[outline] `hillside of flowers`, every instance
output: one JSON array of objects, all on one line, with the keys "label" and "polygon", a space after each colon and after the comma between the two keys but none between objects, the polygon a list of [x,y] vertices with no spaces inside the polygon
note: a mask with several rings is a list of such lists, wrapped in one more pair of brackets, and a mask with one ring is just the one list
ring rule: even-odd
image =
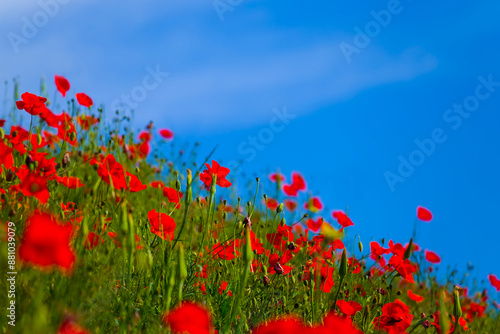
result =
[{"label": "hillside of flowers", "polygon": [[[493,274],[488,276],[489,289],[478,292],[463,284],[462,274],[454,272],[443,281],[436,278],[436,269],[441,260],[439,255],[412,239],[370,241],[370,236],[352,235],[349,230],[355,223],[344,210],[326,211],[320,197],[311,197],[306,180],[299,171],[286,176],[277,171],[248,181],[248,192],[236,193],[236,178],[217,156],[216,149],[207,157],[198,156],[196,145],[178,144],[171,129],[158,128],[152,123],[138,132],[129,114],[94,105],[91,96],[73,89],[67,79],[56,75],[50,92],[43,84],[40,92],[25,92],[16,82],[12,96],[4,96],[3,118],[0,122],[0,265],[2,269],[0,329],[2,333],[389,333],[498,333],[500,280]],[[429,208],[417,207],[414,224],[433,224],[432,213]],[[491,270],[500,276],[500,267],[493,264]],[[464,239],[456,247],[469,242]]]}]

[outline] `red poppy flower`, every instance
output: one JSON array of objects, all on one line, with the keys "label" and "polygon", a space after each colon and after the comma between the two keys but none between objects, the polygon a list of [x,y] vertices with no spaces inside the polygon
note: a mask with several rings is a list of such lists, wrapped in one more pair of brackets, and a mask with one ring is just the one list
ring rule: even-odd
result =
[{"label": "red poppy flower", "polygon": [[175,209],[179,209],[180,207],[180,200],[183,196],[183,194],[182,193],[177,191],[176,189],[168,187],[165,187],[163,190],[163,196],[167,198],[170,203],[175,203]]},{"label": "red poppy flower", "polygon": [[62,95],[64,97],[66,96],[66,92],[70,89],[70,84],[68,80],[62,76],[55,75],[55,83],[58,90]]},{"label": "red poppy flower", "polygon": [[71,319],[70,318],[66,318],[59,328],[57,334],[88,334],[90,333],[76,323]]},{"label": "red poppy flower", "polygon": [[295,172],[293,173],[292,174],[292,183],[288,185],[284,185],[283,187],[283,191],[289,196],[297,197],[298,191],[305,191],[306,189],[306,184],[302,175],[296,172]]},{"label": "red poppy flower", "polygon": [[68,188],[73,189],[79,188],[83,186],[85,186],[84,185],[79,178],[71,176],[67,176],[63,177],[56,176],[56,182]]},{"label": "red poppy flower", "polygon": [[427,250],[425,252],[425,257],[428,262],[432,263],[437,264],[441,262],[441,258],[434,252]]},{"label": "red poppy flower", "polygon": [[322,282],[320,288],[323,292],[328,293],[330,293],[334,285],[333,276],[334,267],[330,266],[323,266],[320,271],[321,275],[321,280]]},{"label": "red poppy flower", "polygon": [[38,96],[27,92],[21,95],[22,100],[20,101],[16,101],[16,105],[19,110],[23,109],[27,112],[32,115],[37,115],[44,110],[45,104],[47,100],[46,98]]},{"label": "red poppy flower", "polygon": [[333,313],[329,313],[324,319],[323,326],[319,327],[324,331],[318,331],[318,333],[334,333],[351,334],[363,334],[363,332],[355,327],[350,319],[343,317],[341,317]]},{"label": "red poppy flower", "polygon": [[147,188],[147,185],[143,184],[138,178],[137,176],[128,172],[126,172],[127,178],[129,179],[128,186],[128,190],[131,192],[136,192],[141,191]]},{"label": "red poppy flower", "polygon": [[14,161],[13,154],[13,148],[12,148],[5,144],[4,140],[0,140],[0,164],[4,166],[6,169],[10,169],[13,165]]},{"label": "red poppy flower", "polygon": [[87,116],[88,115],[79,115],[77,118],[77,122],[81,127],[84,130],[88,130],[94,125],[98,123],[99,123],[99,119],[98,119],[91,115]]},{"label": "red poppy flower", "polygon": [[397,255],[393,255],[389,261],[389,264],[405,279],[410,283],[414,283],[413,275],[412,275],[416,270],[415,266],[411,263],[409,259],[402,260],[404,259],[402,257]]},{"label": "red poppy flower", "polygon": [[278,204],[277,200],[272,198],[268,198],[266,202],[266,206],[271,210],[276,210],[278,206]]},{"label": "red poppy flower", "polygon": [[161,129],[159,132],[159,133],[163,138],[168,139],[173,139],[174,135],[173,132],[167,129]]},{"label": "red poppy flower", "polygon": [[241,244],[239,239],[230,242],[222,243],[218,243],[212,246],[212,253],[214,257],[217,256],[221,259],[226,260],[232,260],[236,257],[240,256],[240,252],[238,250]]},{"label": "red poppy flower", "polygon": [[[441,312],[437,311],[433,314],[434,320],[435,321],[430,323],[435,327],[437,332],[440,334],[442,334],[442,331],[440,321],[440,313]],[[454,332],[454,324],[446,318],[448,323],[448,329],[449,327],[448,333],[450,333]]]},{"label": "red poppy flower", "polygon": [[37,198],[41,203],[46,203],[50,195],[49,190],[48,192],[47,182],[46,178],[35,172],[32,172],[27,175],[22,181],[20,185],[20,191],[26,196],[33,196]]},{"label": "red poppy flower", "polygon": [[496,290],[497,292],[500,291],[500,281],[495,275],[491,274],[487,276],[491,284]]},{"label": "red poppy flower", "polygon": [[75,255],[70,246],[72,231],[72,225],[61,225],[56,217],[46,213],[36,212],[27,218],[27,226],[19,250],[19,257],[24,261],[35,265],[39,265],[43,267],[47,267],[55,265],[66,270],[71,268],[75,261]]},{"label": "red poppy flower", "polygon": [[323,209],[323,205],[321,201],[318,197],[313,197],[315,198],[311,198],[305,205],[305,209],[309,210],[315,213]]},{"label": "red poppy flower", "polygon": [[311,218],[310,217],[307,221],[307,226],[311,231],[315,232],[315,233],[319,231],[324,221],[325,220],[321,217],[318,217],[316,221]]},{"label": "red poppy flower", "polygon": [[75,95],[79,104],[86,107],[90,108],[93,104],[93,102],[91,98],[87,95],[83,93],[78,93]]},{"label": "red poppy flower", "polygon": [[155,234],[164,240],[169,236],[171,241],[174,239],[174,234],[176,225],[174,219],[166,214],[157,212],[154,208],[153,210],[149,211],[148,214],[149,221],[151,225],[151,232]]},{"label": "red poppy flower", "polygon": [[174,333],[206,334],[210,333],[211,323],[211,316],[203,307],[191,302],[183,302],[182,304],[164,316],[163,321],[167,324]]},{"label": "red poppy flower", "polygon": [[161,181],[152,181],[150,184],[151,187],[161,189],[165,187],[165,184]]},{"label": "red poppy flower", "polygon": [[264,324],[259,325],[256,329],[251,332],[254,334],[276,334],[280,333],[299,334],[303,334],[306,328],[301,322],[301,321],[294,317],[288,317],[272,320]]},{"label": "red poppy flower", "polygon": [[331,213],[333,214],[332,215],[336,220],[337,218],[338,223],[343,227],[353,226],[354,224],[351,220],[346,214],[341,211],[335,211]]},{"label": "red poppy flower", "polygon": [[380,256],[384,255],[389,253],[389,250],[382,247],[381,247],[379,243],[375,241],[371,241],[373,242],[370,242],[371,255],[369,256],[374,260],[378,260]]},{"label": "red poppy flower", "polygon": [[285,176],[279,173],[273,173],[268,175],[269,179],[273,182],[276,182],[281,183],[285,181]]},{"label": "red poppy flower", "polygon": [[285,207],[290,211],[292,212],[296,209],[297,205],[297,202],[293,201],[294,200],[285,199],[284,202]]},{"label": "red poppy flower", "polygon": [[417,294],[415,294],[410,290],[408,290],[408,295],[410,299],[418,303],[422,302],[424,299],[424,297]]},{"label": "red poppy flower", "polygon": [[104,243],[104,240],[97,234],[93,232],[90,232],[85,240],[84,244],[87,249],[90,250],[96,247],[101,243],[101,244]]},{"label": "red poppy flower", "polygon": [[103,163],[100,163],[96,160],[91,160],[90,165],[98,164],[97,172],[101,179],[109,185],[112,185],[116,189],[121,190],[127,188],[127,184],[124,172],[123,166],[117,162],[114,156],[109,153],[104,159]]},{"label": "red poppy flower", "polygon": [[426,208],[419,206],[417,208],[417,218],[423,221],[428,222],[432,220],[432,213]]},{"label": "red poppy flower", "polygon": [[[223,294],[223,292],[227,289],[228,283],[225,281],[223,281],[220,286],[219,289],[219,294]],[[233,295],[231,290],[228,290],[227,292],[229,296],[233,296]]]},{"label": "red poppy flower", "polygon": [[215,160],[212,160],[212,168],[209,164],[205,164],[207,169],[203,171],[200,175],[200,179],[205,185],[207,189],[210,189],[212,182],[212,176],[214,173],[217,177],[216,184],[224,188],[229,187],[233,184],[227,180],[226,181],[226,177],[230,171],[228,168],[220,166]]},{"label": "red poppy flower", "polygon": [[342,313],[347,316],[351,317],[355,315],[358,312],[362,310],[362,306],[358,303],[354,301],[352,301],[338,300],[337,303],[336,303],[341,313]]},{"label": "red poppy flower", "polygon": [[67,142],[74,147],[78,145],[76,128],[72,121],[71,117],[65,113],[63,113],[60,118],[61,120],[59,125],[58,126],[58,137]]},{"label": "red poppy flower", "polygon": [[406,331],[406,330],[411,324],[413,316],[409,311],[409,307],[401,301],[397,300],[394,302],[385,304],[382,308],[382,315],[374,319],[373,323],[377,329],[381,329],[391,334],[401,333]]}]

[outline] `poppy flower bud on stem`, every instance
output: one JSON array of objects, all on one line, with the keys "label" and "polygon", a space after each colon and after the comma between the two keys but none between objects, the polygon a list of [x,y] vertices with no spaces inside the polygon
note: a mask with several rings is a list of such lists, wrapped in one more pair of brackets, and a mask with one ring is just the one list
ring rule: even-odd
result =
[{"label": "poppy flower bud on stem", "polygon": [[460,302],[459,293],[462,289],[459,286],[455,285],[453,290],[454,304],[454,308],[455,323],[454,325],[455,327],[454,332],[458,326],[459,320],[462,315],[462,311]]},{"label": "poppy flower bud on stem", "polygon": [[446,317],[447,313],[445,303],[445,293],[443,289],[442,288],[439,292],[439,324],[441,327],[441,333],[449,333],[449,321],[447,315]]},{"label": "poppy flower bud on stem", "polygon": [[344,248],[342,254],[342,256],[339,270],[339,274],[342,280],[347,274],[348,268],[348,264],[347,257],[346,248]]},{"label": "poppy flower bud on stem", "polygon": [[363,250],[363,245],[361,241],[359,241],[358,244],[359,251],[362,252]]},{"label": "poppy flower bud on stem", "polygon": [[413,238],[411,238],[409,243],[404,253],[403,260],[405,260],[409,258],[410,258],[412,252],[413,244]]},{"label": "poppy flower bud on stem", "polygon": [[277,214],[281,213],[283,210],[284,204],[282,203],[280,203],[277,208],[276,211]]}]

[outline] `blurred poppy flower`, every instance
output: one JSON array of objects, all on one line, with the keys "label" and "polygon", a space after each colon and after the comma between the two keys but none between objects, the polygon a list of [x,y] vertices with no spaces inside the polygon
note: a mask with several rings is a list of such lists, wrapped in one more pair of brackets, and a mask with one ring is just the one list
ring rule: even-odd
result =
[{"label": "blurred poppy flower", "polygon": [[57,334],[89,334],[89,332],[84,329],[71,319],[70,318],[66,318],[61,325],[58,330]]},{"label": "blurred poppy flower", "polygon": [[313,197],[315,198],[311,198],[308,202],[306,202],[304,208],[313,212],[313,213],[317,213],[319,211],[323,209],[323,205],[321,201],[318,197]]},{"label": "blurred poppy flower", "polygon": [[422,302],[424,299],[424,297],[417,294],[415,294],[410,290],[408,290],[408,297],[412,300],[418,303]]},{"label": "blurred poppy flower", "polygon": [[491,284],[496,290],[497,292],[500,291],[500,281],[495,275],[491,274],[487,276]]},{"label": "blurred poppy flower", "polygon": [[284,202],[285,207],[290,211],[293,212],[296,208],[298,203],[293,200],[285,199]]},{"label": "blurred poppy flower", "polygon": [[428,222],[432,220],[432,214],[428,209],[421,206],[418,206],[417,209],[417,218],[423,221]]},{"label": "blurred poppy flower", "polygon": [[164,240],[169,236],[171,241],[174,239],[174,234],[176,225],[174,219],[165,213],[159,213],[154,209],[148,212],[148,217],[151,227],[151,232],[155,234]]},{"label": "blurred poppy flower", "polygon": [[79,104],[86,107],[90,108],[93,104],[93,102],[91,98],[87,95],[84,93],[77,93],[75,96]]},{"label": "blurred poppy flower", "polygon": [[319,231],[324,221],[325,220],[321,217],[316,218],[316,222],[314,219],[310,218],[307,221],[307,226],[311,231],[315,233]]},{"label": "blurred poppy flower", "polygon": [[278,204],[277,200],[272,198],[268,198],[266,202],[266,206],[271,210],[276,210],[278,206]]},{"label": "blurred poppy flower", "polygon": [[83,186],[85,186],[84,185],[79,178],[71,176],[66,176],[62,177],[56,176],[56,182],[68,188],[73,189],[79,188]]},{"label": "blurred poppy flower", "polygon": [[[442,330],[440,322],[440,313],[441,312],[437,311],[433,314],[434,320],[435,321],[431,323],[435,328],[437,332],[437,333],[442,334]],[[446,318],[448,323],[448,327],[449,329],[447,333],[451,333],[455,331],[454,324]]]},{"label": "blurred poppy flower", "polygon": [[47,100],[46,98],[37,96],[37,95],[26,92],[21,95],[22,100],[20,101],[16,101],[16,105],[19,110],[23,109],[27,112],[32,115],[37,115],[45,109],[45,103]]},{"label": "blurred poppy flower", "polygon": [[57,218],[47,213],[41,213],[37,211],[27,218],[27,225],[19,250],[19,257],[24,261],[36,265],[47,267],[55,265],[62,269],[67,270],[71,268],[75,261],[75,254],[70,246],[72,231],[72,226],[68,224],[62,226]]},{"label": "blurred poppy flower", "polygon": [[70,84],[68,80],[62,76],[55,75],[55,82],[57,89],[62,95],[64,97],[66,96],[66,92],[70,89]]},{"label": "blurred poppy flower", "polygon": [[425,258],[428,262],[432,263],[437,264],[441,262],[441,258],[434,252],[427,250],[425,252]]},{"label": "blurred poppy flower", "polygon": [[88,130],[94,125],[98,123],[99,123],[99,119],[98,119],[91,115],[81,115],[77,116],[77,122],[81,127],[84,130]]},{"label": "blurred poppy flower", "polygon": [[163,138],[168,139],[173,139],[174,135],[173,132],[167,129],[161,129],[159,132],[159,133]]},{"label": "blurred poppy flower", "polygon": [[211,316],[205,309],[197,304],[190,302],[184,302],[167,314],[164,315],[163,319],[164,323],[168,325],[173,332],[177,334],[185,333],[196,334],[206,334],[210,333],[211,323]]}]

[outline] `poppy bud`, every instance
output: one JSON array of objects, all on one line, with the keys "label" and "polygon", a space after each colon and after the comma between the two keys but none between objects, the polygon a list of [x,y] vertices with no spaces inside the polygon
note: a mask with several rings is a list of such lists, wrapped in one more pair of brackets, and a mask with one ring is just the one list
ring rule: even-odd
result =
[{"label": "poppy bud", "polygon": [[184,251],[182,244],[180,244],[179,247],[178,252],[179,250],[179,277],[181,281],[184,281],[187,277],[187,269],[185,260]]},{"label": "poppy bud", "polygon": [[296,245],[292,242],[290,242],[287,247],[289,250],[293,251],[297,249],[297,245]]},{"label": "poppy bud", "polygon": [[[66,152],[63,156],[62,162],[61,164],[63,168],[66,168],[70,162],[71,161],[70,157],[70,153],[68,152]],[[94,166],[98,166],[96,165],[98,164],[94,165]]]},{"label": "poppy bud", "polygon": [[37,137],[37,144],[40,145],[42,144],[42,137],[38,132]]},{"label": "poppy bud", "polygon": [[4,128],[0,128],[0,138],[3,139],[4,139],[5,133],[3,129]]},{"label": "poppy bud", "polygon": [[269,276],[264,276],[263,279],[264,286],[267,286],[269,284],[270,280],[268,277]]},{"label": "poppy bud", "polygon": [[280,264],[278,263],[280,262],[276,262],[276,264],[274,266],[274,270],[275,270],[277,274],[283,275],[284,274],[284,270]]},{"label": "poppy bud", "polygon": [[280,203],[277,208],[276,211],[276,213],[281,213],[283,210],[284,204],[282,203]]},{"label": "poppy bud", "polygon": [[413,244],[413,238],[411,238],[409,243],[404,253],[403,260],[405,260],[409,258],[410,258],[412,252]]},{"label": "poppy bud", "polygon": [[223,219],[226,220],[227,218],[227,212],[223,212]]},{"label": "poppy bud", "polygon": [[348,265],[346,249],[344,247],[342,254],[342,255],[339,272],[340,277],[342,278],[346,276],[348,269]]},{"label": "poppy bud", "polygon": [[363,250],[363,245],[361,241],[359,241],[358,244],[359,251],[362,252]]},{"label": "poppy bud", "polygon": [[457,286],[455,286],[453,291],[454,301],[454,314],[456,319],[459,319],[462,315],[462,311],[460,303],[459,294],[459,293],[461,290],[461,288]]},{"label": "poppy bud", "polygon": [[137,165],[135,168],[135,170],[136,174],[140,173],[140,169]]},{"label": "poppy bud", "polygon": [[179,191],[181,190],[181,184],[179,180],[176,180],[176,190]]},{"label": "poppy bud", "polygon": [[281,227],[282,226],[285,226],[286,225],[286,221],[285,218],[282,218],[280,222]]},{"label": "poppy bud", "polygon": [[245,229],[245,245],[243,251],[243,258],[247,266],[252,262],[254,253],[253,255],[251,244],[250,233],[250,231],[249,228]]},{"label": "poppy bud", "polygon": [[425,320],[423,324],[421,325],[426,329],[428,329],[430,327],[430,323],[429,320]]},{"label": "poppy bud", "polygon": [[251,226],[252,226],[251,222],[250,217],[245,217],[244,221],[243,222],[244,226],[247,227],[247,225],[249,229],[251,232]]},{"label": "poppy bud", "polygon": [[74,132],[72,132],[69,137],[70,137],[70,140],[73,141],[76,139],[76,133]]}]

